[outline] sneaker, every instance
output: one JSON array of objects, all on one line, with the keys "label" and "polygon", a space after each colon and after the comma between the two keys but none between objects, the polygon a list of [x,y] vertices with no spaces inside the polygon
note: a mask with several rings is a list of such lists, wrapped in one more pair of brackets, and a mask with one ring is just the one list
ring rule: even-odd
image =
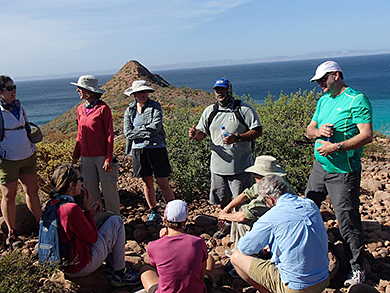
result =
[{"label": "sneaker", "polygon": [[159,213],[155,213],[153,211],[149,217],[148,222],[145,224],[148,226],[158,226],[156,225],[162,222],[162,219]]},{"label": "sneaker", "polygon": [[230,233],[230,229],[231,225],[227,225],[225,224],[222,228],[213,234],[213,238],[220,239],[224,238],[224,237]]},{"label": "sneaker", "polygon": [[225,255],[230,258],[232,255],[235,249],[236,248],[232,248],[230,249],[226,249],[225,251]]},{"label": "sneaker", "polygon": [[116,274],[114,274],[110,281],[110,284],[113,286],[118,287],[136,285],[140,283],[140,281],[139,274],[132,272],[130,268],[126,267],[125,270],[125,272],[123,276],[120,276]]},{"label": "sneaker", "polygon": [[357,269],[359,270],[352,270],[348,276],[347,280],[344,282],[344,286],[348,287],[352,285],[359,284],[364,282],[366,278],[365,275],[365,269],[361,270]]},{"label": "sneaker", "polygon": [[24,243],[23,242],[18,236],[17,232],[14,230],[10,230],[10,232],[8,236],[8,246],[10,250],[14,250],[15,249],[20,248],[22,247]]},{"label": "sneaker", "polygon": [[105,276],[108,280],[111,280],[115,274],[115,271],[110,267],[109,267],[106,265],[105,267],[104,265],[103,272]]}]

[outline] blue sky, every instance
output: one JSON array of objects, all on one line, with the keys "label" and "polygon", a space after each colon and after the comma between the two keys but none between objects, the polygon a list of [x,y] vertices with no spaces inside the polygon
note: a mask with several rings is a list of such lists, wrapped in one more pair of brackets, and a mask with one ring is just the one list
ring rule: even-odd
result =
[{"label": "blue sky", "polygon": [[127,61],[135,59],[150,68],[171,64],[192,63],[225,60],[259,59],[277,56],[286,56],[291,57],[315,53],[338,51],[348,53],[349,50],[378,51],[390,52],[389,21],[390,1],[384,0],[363,1],[359,0],[330,0],[326,1],[286,0],[265,1],[261,0],[195,0],[113,0],[109,1],[105,0],[13,0],[1,5],[0,16],[2,25],[1,34],[1,46],[0,73],[12,76],[34,76],[82,72],[89,73],[106,70],[118,71]]}]

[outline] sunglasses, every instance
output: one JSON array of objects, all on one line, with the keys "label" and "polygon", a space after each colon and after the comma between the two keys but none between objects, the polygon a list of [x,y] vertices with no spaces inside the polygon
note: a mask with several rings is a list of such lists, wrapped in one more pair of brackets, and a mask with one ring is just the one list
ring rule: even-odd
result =
[{"label": "sunglasses", "polygon": [[328,72],[330,73],[325,74],[322,78],[318,79],[317,82],[326,82],[329,76],[333,74],[333,72]]},{"label": "sunglasses", "polygon": [[77,178],[73,181],[77,182],[79,179],[82,183],[84,180],[83,176],[81,176]]},{"label": "sunglasses", "polygon": [[77,89],[81,90],[85,90],[85,88],[78,86],[77,85]]},{"label": "sunglasses", "polygon": [[16,85],[12,85],[14,86],[5,86],[2,88],[10,92],[14,90],[16,90],[17,86],[16,88]]}]

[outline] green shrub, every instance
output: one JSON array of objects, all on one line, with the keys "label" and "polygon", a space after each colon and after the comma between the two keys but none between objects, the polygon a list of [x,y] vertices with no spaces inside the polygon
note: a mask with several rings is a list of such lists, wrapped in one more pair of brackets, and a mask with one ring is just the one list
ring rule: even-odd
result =
[{"label": "green shrub", "polygon": [[263,126],[263,135],[257,141],[254,153],[255,156],[264,155],[273,155],[277,160],[278,164],[286,170],[287,174],[287,179],[297,192],[303,192],[306,186],[308,176],[310,172],[314,160],[313,147],[312,141],[307,139],[305,136],[307,126],[310,122],[315,110],[316,104],[319,94],[315,95],[314,91],[306,92],[299,91],[288,95],[281,93],[278,100],[274,96],[270,95],[265,99],[263,104],[259,104],[254,102],[250,102],[256,110]]},{"label": "green shrub", "polygon": [[194,115],[192,112],[185,108],[183,109],[171,109],[164,113],[164,126],[167,136],[167,147],[171,165],[173,170],[171,177],[171,183],[175,191],[175,195],[179,197],[187,200],[205,193],[209,188],[210,173],[209,168],[210,151],[209,144],[209,138],[199,142],[192,140],[188,137],[188,130],[192,125],[196,125],[200,117],[200,113]]},{"label": "green shrub", "polygon": [[[54,293],[59,292],[63,292],[63,288],[48,280],[57,269],[52,267],[37,265],[35,259],[30,255],[26,255],[19,250],[15,250],[1,257],[0,266],[0,293],[38,292],[49,292]],[[44,278],[47,281],[43,282]]]}]

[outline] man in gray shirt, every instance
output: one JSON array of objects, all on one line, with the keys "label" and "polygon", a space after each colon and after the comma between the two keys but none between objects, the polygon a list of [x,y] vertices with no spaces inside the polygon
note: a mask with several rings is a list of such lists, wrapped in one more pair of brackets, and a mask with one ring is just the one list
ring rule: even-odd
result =
[{"label": "man in gray shirt", "polygon": [[[198,141],[202,140],[208,135],[210,135],[211,141],[211,166],[210,164],[211,175],[210,204],[221,204],[222,209],[229,203],[231,199],[236,197],[243,192],[244,189],[253,185],[253,179],[251,174],[243,171],[253,164],[251,141],[262,135],[262,127],[257,114],[251,106],[239,100],[234,100],[231,83],[227,79],[224,78],[216,80],[213,88],[217,103],[213,105],[208,106],[204,111],[197,126],[189,129],[189,137]],[[222,138],[221,129],[224,126],[229,133],[226,137]]]}]

